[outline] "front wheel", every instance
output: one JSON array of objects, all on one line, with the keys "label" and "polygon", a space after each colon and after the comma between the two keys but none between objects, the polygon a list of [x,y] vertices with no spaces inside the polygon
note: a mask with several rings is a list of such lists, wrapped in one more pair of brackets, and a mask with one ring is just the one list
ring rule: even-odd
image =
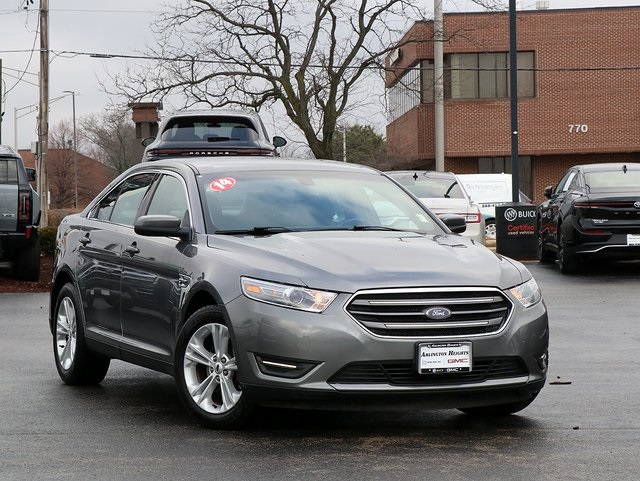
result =
[{"label": "front wheel", "polygon": [[537,246],[537,257],[541,263],[551,263],[555,261],[556,257],[555,253],[551,252],[545,248],[545,244],[542,232],[542,228],[540,223],[538,223]]},{"label": "front wheel", "polygon": [[496,237],[496,225],[495,220],[491,219],[486,221],[485,226],[485,239],[495,241]]},{"label": "front wheel", "polygon": [[539,393],[539,391],[532,394],[530,398],[522,401],[489,406],[465,408],[459,408],[460,411],[473,416],[484,416],[495,417],[511,415],[520,411],[526,408],[535,400]]},{"label": "front wheel", "polygon": [[55,364],[60,377],[66,384],[75,385],[87,385],[100,383],[106,375],[110,364],[110,359],[98,356],[89,351],[86,346],[85,340],[83,316],[81,309],[80,297],[74,284],[68,283],[63,286],[58,295],[54,314],[55,330],[53,334],[53,345]]},{"label": "front wheel", "polygon": [[221,429],[235,429],[243,426],[249,418],[254,406],[246,401],[239,380],[235,347],[228,328],[218,308],[214,306],[206,306],[196,311],[187,321],[178,340],[175,362],[176,381],[179,397],[189,412],[202,424],[207,427]]}]

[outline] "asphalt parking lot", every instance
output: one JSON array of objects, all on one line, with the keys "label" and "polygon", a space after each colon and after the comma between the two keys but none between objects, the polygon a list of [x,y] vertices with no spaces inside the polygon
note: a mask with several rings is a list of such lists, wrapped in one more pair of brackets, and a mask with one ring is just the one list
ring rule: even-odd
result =
[{"label": "asphalt parking lot", "polygon": [[261,410],[253,427],[244,431],[220,432],[199,428],[182,409],[170,377],[115,361],[100,387],[74,388],[61,384],[53,364],[50,334],[46,327],[47,294],[0,294],[0,480],[174,480],[178,479],[343,480],[563,480],[637,480],[640,469],[640,371],[637,361],[639,342],[637,295],[640,288],[640,263],[620,263],[565,277],[555,267],[527,262],[542,288],[550,312],[551,338],[549,381],[536,401],[522,413],[497,421],[472,419],[456,411],[419,411],[386,413]]}]

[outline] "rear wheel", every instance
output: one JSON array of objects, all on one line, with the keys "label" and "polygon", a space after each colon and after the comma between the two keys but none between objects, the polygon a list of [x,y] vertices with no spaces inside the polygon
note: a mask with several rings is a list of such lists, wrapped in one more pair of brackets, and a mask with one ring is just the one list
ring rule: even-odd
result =
[{"label": "rear wheel", "polygon": [[242,427],[250,417],[254,406],[246,401],[239,378],[235,347],[229,331],[219,310],[214,306],[207,306],[196,311],[187,321],[178,340],[175,363],[176,382],[180,399],[190,413],[202,424],[210,428],[231,429]]},{"label": "rear wheel", "polygon": [[104,378],[109,368],[110,359],[98,356],[89,351],[86,346],[84,331],[84,317],[81,309],[80,298],[74,285],[68,282],[62,288],[57,298],[54,314],[55,330],[53,334],[53,348],[56,367],[61,378],[66,384],[75,385],[99,384]]},{"label": "rear wheel", "polygon": [[489,406],[466,408],[459,408],[460,411],[473,416],[488,416],[492,417],[505,416],[516,413],[524,409],[528,406],[535,400],[539,393],[539,391],[532,394],[530,398],[522,401]]},{"label": "rear wheel", "polygon": [[38,282],[40,278],[40,263],[41,251],[40,240],[39,238],[26,248],[21,248],[16,252],[16,256],[14,264],[14,275],[16,279],[35,282]]},{"label": "rear wheel", "polygon": [[570,254],[567,250],[567,242],[565,234],[564,234],[561,225],[558,228],[559,241],[558,242],[558,251],[557,258],[558,266],[560,270],[563,274],[569,274],[573,273],[577,270],[578,266],[577,256],[574,254]]}]

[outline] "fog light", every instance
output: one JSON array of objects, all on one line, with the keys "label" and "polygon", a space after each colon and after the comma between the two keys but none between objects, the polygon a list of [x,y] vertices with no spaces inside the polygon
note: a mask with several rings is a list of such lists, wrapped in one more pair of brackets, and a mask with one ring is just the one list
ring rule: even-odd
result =
[{"label": "fog light", "polygon": [[545,371],[548,367],[549,360],[548,351],[547,351],[538,358],[537,361],[539,366],[542,371]]},{"label": "fog light", "polygon": [[292,379],[300,378],[312,370],[319,362],[305,360],[305,361],[293,359],[254,354],[259,369],[262,374]]}]

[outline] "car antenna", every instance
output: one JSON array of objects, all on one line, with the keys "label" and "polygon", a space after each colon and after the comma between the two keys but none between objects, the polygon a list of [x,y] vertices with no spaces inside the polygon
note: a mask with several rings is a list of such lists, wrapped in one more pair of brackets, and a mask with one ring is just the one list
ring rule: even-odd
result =
[{"label": "car antenna", "polygon": [[414,173],[413,178],[415,182],[418,178],[417,173]]},{"label": "car antenna", "polygon": [[628,169],[627,168],[626,164],[624,165],[623,166],[623,173],[624,173],[626,174]]}]

